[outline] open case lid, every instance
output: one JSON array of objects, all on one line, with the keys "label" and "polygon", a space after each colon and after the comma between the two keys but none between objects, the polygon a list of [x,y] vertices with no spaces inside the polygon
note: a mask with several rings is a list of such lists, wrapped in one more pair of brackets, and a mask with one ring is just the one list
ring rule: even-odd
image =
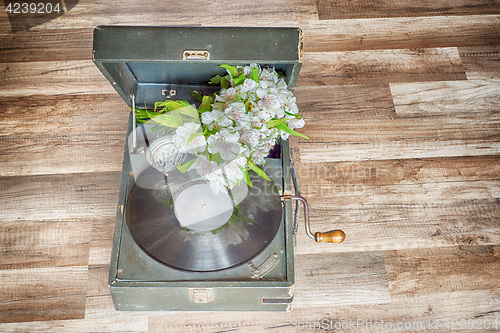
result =
[{"label": "open case lid", "polygon": [[170,91],[175,91],[176,99],[191,100],[190,89],[206,94],[216,91],[220,87],[207,85],[208,81],[217,74],[226,75],[225,69],[216,67],[222,64],[237,65],[245,65],[256,63],[264,67],[272,67],[285,73],[289,89],[294,88],[300,70],[302,59],[302,36],[300,28],[255,28],[233,27],[173,27],[145,26],[99,26],[94,29],[93,61],[127,104],[132,105],[131,95],[135,96],[136,106],[151,108],[155,102],[165,100]]}]

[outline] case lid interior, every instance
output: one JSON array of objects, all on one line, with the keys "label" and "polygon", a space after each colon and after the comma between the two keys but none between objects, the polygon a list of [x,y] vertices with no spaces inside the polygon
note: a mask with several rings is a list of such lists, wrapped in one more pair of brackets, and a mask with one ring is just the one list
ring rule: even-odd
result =
[{"label": "case lid interior", "polygon": [[210,94],[219,87],[206,84],[216,74],[225,75],[225,69],[217,68],[220,64],[241,65],[256,63],[264,67],[272,67],[285,73],[288,86],[293,89],[300,70],[302,59],[302,37],[300,28],[258,28],[230,27],[167,27],[123,26],[97,26],[94,31],[93,61],[128,105],[132,105],[131,95],[135,95],[136,106],[151,108],[155,102],[165,100],[165,92],[176,90],[176,99],[193,99],[189,90],[196,90],[204,94]]}]

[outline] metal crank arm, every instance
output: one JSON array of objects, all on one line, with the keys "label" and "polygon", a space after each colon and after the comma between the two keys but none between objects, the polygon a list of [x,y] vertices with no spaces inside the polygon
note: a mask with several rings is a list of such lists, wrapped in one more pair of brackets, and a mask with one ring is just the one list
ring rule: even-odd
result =
[{"label": "metal crank arm", "polygon": [[[310,229],[309,210],[308,202],[304,197],[300,196],[300,189],[296,172],[293,160],[290,160],[290,167],[291,175],[294,186],[295,191],[295,195],[283,195],[281,198],[282,201],[288,199],[301,202],[304,207],[304,213],[306,233],[309,237],[319,243],[320,242],[339,243],[343,242],[346,236],[343,231],[338,229],[325,232],[317,232],[313,234]],[[294,233],[297,231],[298,225],[299,208],[298,203],[295,211],[294,222]]]},{"label": "metal crank arm", "polygon": [[339,243],[343,242],[346,236],[344,232],[338,229],[325,232],[317,232],[313,234],[310,229],[309,208],[307,201],[304,197],[296,195],[284,195],[280,198],[283,201],[288,199],[296,201],[300,201],[304,207],[304,213],[306,234],[312,239],[319,243],[320,242]]}]

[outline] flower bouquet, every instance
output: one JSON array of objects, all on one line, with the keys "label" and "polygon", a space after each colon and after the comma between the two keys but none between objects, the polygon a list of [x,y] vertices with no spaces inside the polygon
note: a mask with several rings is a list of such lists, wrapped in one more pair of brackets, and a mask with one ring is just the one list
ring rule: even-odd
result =
[{"label": "flower bouquet", "polygon": [[173,144],[179,153],[193,154],[195,156],[183,164],[179,163],[176,167],[182,172],[195,169],[198,174],[207,180],[214,193],[225,192],[243,180],[251,187],[249,169],[268,180],[267,174],[257,165],[262,165],[279,138],[288,139],[289,135],[296,135],[307,138],[293,129],[304,127],[304,121],[298,113],[295,96],[288,89],[284,78],[272,68],[262,68],[256,64],[234,67],[226,64],[218,66],[227,70],[227,76],[215,75],[208,84],[220,85],[220,90],[210,95],[204,96],[192,90],[193,96],[202,103],[197,107],[184,100],[169,100],[155,103],[154,110],[135,110],[138,122],[152,121],[161,130],[171,135]]}]

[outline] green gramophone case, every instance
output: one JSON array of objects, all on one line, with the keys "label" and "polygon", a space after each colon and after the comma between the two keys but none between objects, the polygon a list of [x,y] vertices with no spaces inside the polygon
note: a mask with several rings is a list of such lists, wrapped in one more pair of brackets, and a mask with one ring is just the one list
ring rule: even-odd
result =
[{"label": "green gramophone case", "polygon": [[[165,186],[165,175],[151,168],[145,155],[155,133],[136,121],[133,111],[130,115],[125,148],[109,276],[109,284],[114,304],[117,310],[179,310],[183,311],[240,310],[284,311],[290,309],[294,293],[294,246],[297,223],[290,201],[292,176],[290,150],[287,140],[280,140],[262,167],[272,181],[265,181],[260,177],[251,178],[255,185],[249,189],[250,193],[238,206],[230,225],[215,230],[190,232],[180,227],[172,210],[172,200],[182,201],[184,207],[195,207],[198,197],[173,194],[184,191],[184,187]],[[302,49],[301,31],[297,28],[187,27],[97,26],[94,32],[93,61],[130,108],[153,109],[155,102],[167,99],[188,101],[196,105],[200,103],[193,97],[192,90],[207,95],[219,89],[207,83],[214,75],[227,73],[220,65],[244,66],[255,63],[284,73],[289,90],[294,88],[301,67]]]}]

